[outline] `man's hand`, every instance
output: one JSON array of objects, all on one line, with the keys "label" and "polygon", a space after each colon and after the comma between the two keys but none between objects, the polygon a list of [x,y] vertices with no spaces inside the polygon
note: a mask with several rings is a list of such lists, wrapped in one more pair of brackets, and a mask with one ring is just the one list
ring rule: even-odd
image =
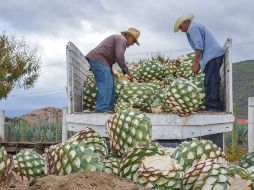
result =
[{"label": "man's hand", "polygon": [[115,79],[119,79],[118,75],[114,73],[112,73],[112,74]]},{"label": "man's hand", "polygon": [[129,72],[127,73],[126,74],[128,78],[131,82],[136,82],[137,81],[135,77]]},{"label": "man's hand", "polygon": [[111,71],[113,76],[115,79],[119,79],[119,77],[115,71],[114,70],[113,68]]},{"label": "man's hand", "polygon": [[177,58],[176,60],[175,58],[174,63],[179,66],[181,63]]},{"label": "man's hand", "polygon": [[194,75],[198,74],[198,73],[200,70],[200,66],[199,62],[200,58],[202,55],[202,50],[198,49],[197,49],[195,53],[195,57],[194,62],[192,65],[192,72]]},{"label": "man's hand", "polygon": [[199,62],[194,62],[192,66],[192,72],[194,75],[198,74],[198,73],[200,70],[200,66]]}]

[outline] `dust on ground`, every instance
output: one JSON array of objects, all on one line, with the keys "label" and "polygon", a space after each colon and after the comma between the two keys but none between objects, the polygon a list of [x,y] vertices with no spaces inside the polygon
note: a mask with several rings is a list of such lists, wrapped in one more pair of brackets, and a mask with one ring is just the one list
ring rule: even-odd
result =
[{"label": "dust on ground", "polygon": [[21,179],[18,179],[15,188],[10,188],[7,182],[1,183],[0,188],[2,190],[145,190],[145,189],[131,182],[119,177],[115,175],[102,172],[80,172],[82,173],[77,173],[63,176],[59,176],[51,175],[43,177],[32,182],[34,183],[29,185],[28,181],[21,181]]}]

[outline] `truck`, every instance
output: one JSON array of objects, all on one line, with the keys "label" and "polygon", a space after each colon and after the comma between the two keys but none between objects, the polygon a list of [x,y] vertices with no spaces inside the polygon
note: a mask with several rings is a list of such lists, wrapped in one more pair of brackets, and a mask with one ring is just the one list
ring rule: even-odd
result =
[{"label": "truck", "polygon": [[[220,71],[221,79],[221,87],[220,92],[222,100],[224,104],[224,108],[223,112],[197,112],[185,117],[181,117],[176,114],[170,113],[147,113],[147,115],[150,119],[152,124],[152,137],[164,146],[170,146],[174,147],[183,141],[195,137],[211,140],[223,149],[224,149],[224,136],[226,132],[232,131],[234,121],[233,108],[232,79],[232,39],[227,39],[224,45],[225,53],[225,57]],[[68,107],[63,108],[62,137],[63,143],[67,138],[67,131],[79,131],[87,127],[94,129],[97,132],[104,137],[107,138],[105,126],[106,122],[112,114],[98,113],[83,113],[83,97],[84,85],[89,73],[89,64],[85,57],[82,53],[72,42],[68,42],[66,49],[67,77],[67,89]]]}]

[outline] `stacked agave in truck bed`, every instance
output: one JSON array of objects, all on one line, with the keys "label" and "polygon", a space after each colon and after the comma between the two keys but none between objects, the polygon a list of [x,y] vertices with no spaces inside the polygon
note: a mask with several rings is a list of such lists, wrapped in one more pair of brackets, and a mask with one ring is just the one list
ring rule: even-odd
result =
[{"label": "stacked agave in truck bed", "polygon": [[94,76],[91,72],[88,76],[87,81],[86,81],[84,90],[83,95],[84,93],[83,102],[83,109],[86,110],[93,110],[95,107],[96,100],[97,94],[97,89]]},{"label": "stacked agave in truck bed", "polygon": [[164,113],[162,112],[168,113],[172,112],[172,108],[166,103],[165,99],[165,95],[166,93],[169,89],[169,85],[173,82],[174,78],[175,77],[169,76],[168,76],[163,79],[164,80],[159,81],[159,80],[152,81],[146,84],[154,89],[154,100],[152,104],[151,105],[151,112],[154,113]]},{"label": "stacked agave in truck bed", "polygon": [[[204,75],[200,74],[193,76],[192,73],[191,65],[194,58],[194,54],[189,54],[184,56],[179,56],[177,59],[171,60],[164,58],[161,55],[155,56],[150,59],[140,60],[138,64],[133,64],[129,66],[129,69],[138,81],[139,82],[130,82],[127,78],[123,84],[121,80],[125,77],[119,67],[114,68],[114,72],[118,79],[115,80],[116,94],[116,98],[115,111],[117,111],[131,107],[139,109],[145,112],[154,112],[158,113],[165,112],[173,112],[183,116],[196,112],[203,108],[204,100]],[[90,74],[84,88],[84,95],[83,108],[86,110],[90,110],[94,109],[96,100],[97,91],[95,81],[93,75]]]},{"label": "stacked agave in truck bed", "polygon": [[200,110],[204,102],[204,85],[203,81],[204,79],[202,73],[195,76],[192,75],[191,65],[192,65],[194,54],[189,54],[186,56],[181,56],[176,60],[172,60],[165,64],[166,68],[166,73],[168,73],[168,77],[163,80],[166,81],[168,85],[168,88],[165,95],[165,100],[168,105],[174,112],[179,114],[180,116],[184,116]]},{"label": "stacked agave in truck bed", "polygon": [[[157,92],[157,90],[162,90],[160,89],[164,87],[163,81],[161,81],[164,76],[164,69],[162,65],[156,60],[144,60],[139,62],[141,63],[138,66],[134,64],[135,65],[130,66],[130,70],[139,82],[129,83],[123,86],[123,88],[120,93],[118,101],[116,105],[115,111],[116,111],[122,108],[131,107],[139,109],[142,111],[147,112],[151,112],[152,110],[153,103],[155,99],[155,95]],[[128,106],[124,106],[127,104],[128,102]]]},{"label": "stacked agave in truck bed", "polygon": [[203,110],[205,109],[204,105],[205,97],[204,80],[204,74],[199,74],[194,77],[196,78],[194,78],[191,80],[190,80],[193,84],[197,86],[197,89],[200,96],[200,101],[199,108],[197,109]]},{"label": "stacked agave in truck bed", "polygon": [[179,55],[178,60],[180,63],[177,68],[175,74],[177,78],[182,78],[189,79],[193,78],[192,71],[192,64],[194,60],[195,54],[191,53],[191,54],[180,56]]},{"label": "stacked agave in truck bed", "polygon": [[199,108],[202,102],[202,99],[201,95],[198,90],[197,86],[185,79],[175,79],[169,87],[169,89],[166,94],[165,96],[165,100],[166,102],[172,109],[173,110],[181,116],[189,115],[194,112],[198,111]]},{"label": "stacked agave in truck bed", "polygon": [[162,80],[164,78],[164,74],[165,70],[163,66],[161,65],[159,61],[155,60],[147,60],[143,62],[142,62],[138,68],[138,74],[139,74],[138,79],[141,83],[142,82],[146,83],[154,80]]},{"label": "stacked agave in truck bed", "polygon": [[123,104],[120,102],[125,102],[129,104],[130,107],[136,108],[141,110],[142,111],[147,112],[151,112],[151,107],[150,107],[154,99],[154,92],[153,88],[145,84],[141,83],[129,83],[125,85],[121,91],[119,96],[119,100],[116,106],[117,108],[118,106],[118,104]]},{"label": "stacked agave in truck bed", "polygon": [[103,171],[103,165],[102,161],[108,153],[107,146],[103,137],[102,137],[97,133],[93,130],[88,128],[83,130],[76,134],[64,143],[62,143],[52,146],[48,149],[45,150],[45,163],[47,170],[47,174],[65,175],[76,172],[87,171]]}]

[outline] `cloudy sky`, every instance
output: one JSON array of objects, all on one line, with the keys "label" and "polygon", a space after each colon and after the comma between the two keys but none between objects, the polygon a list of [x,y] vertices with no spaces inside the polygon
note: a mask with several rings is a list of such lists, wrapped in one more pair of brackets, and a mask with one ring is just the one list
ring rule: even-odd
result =
[{"label": "cloudy sky", "polygon": [[85,54],[94,47],[102,40],[109,35],[118,33],[130,27],[135,27],[141,31],[140,42],[141,46],[134,46],[126,50],[126,60],[131,61],[137,60],[140,57],[148,56],[159,51],[170,57],[174,57],[191,51],[184,33],[173,33],[173,26],[176,19],[181,15],[187,13],[193,13],[195,16],[195,21],[203,24],[210,29],[222,46],[228,37],[233,38],[233,62],[250,59],[254,59],[254,13],[253,9],[254,5],[254,0],[245,0],[241,1],[235,0],[215,0],[211,1],[197,0],[183,0],[179,1],[171,0],[127,0],[40,0],[1,0],[0,11],[0,30],[4,31],[8,34],[13,34],[19,39],[24,38],[32,48],[37,48],[42,61],[41,72],[40,77],[34,88],[29,90],[15,89],[6,100],[0,101],[0,109],[6,110],[6,115],[11,116],[20,115],[35,109],[43,107],[53,106],[62,108],[67,105],[67,99],[65,90],[66,84],[65,46],[70,40]]}]

